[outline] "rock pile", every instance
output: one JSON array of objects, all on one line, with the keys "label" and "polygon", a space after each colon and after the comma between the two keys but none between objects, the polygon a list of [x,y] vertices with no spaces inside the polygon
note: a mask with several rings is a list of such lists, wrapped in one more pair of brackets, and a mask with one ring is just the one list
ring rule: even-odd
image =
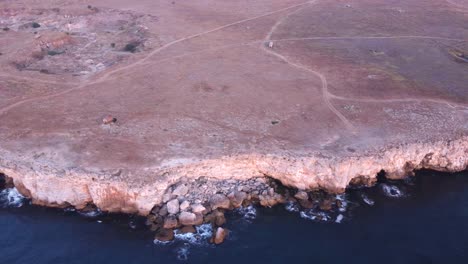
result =
[{"label": "rock pile", "polygon": [[222,181],[218,181],[204,177],[201,177],[195,180],[177,183],[169,188],[163,196],[163,204],[155,206],[147,218],[147,224],[152,230],[157,232],[156,239],[165,238],[168,229],[183,229],[187,230],[188,226],[193,231],[193,226],[197,226],[205,223],[211,223],[215,231],[211,241],[216,244],[220,244],[227,235],[228,230],[222,227],[226,221],[224,214],[225,210],[230,210],[250,205],[252,203],[258,203],[264,206],[272,206],[279,203],[284,203],[286,200],[284,195],[279,194],[279,186],[275,181],[264,178],[256,178],[245,181],[226,180]]},{"label": "rock pile", "polygon": [[226,222],[225,211],[246,207],[252,204],[258,204],[262,206],[269,207],[279,204],[293,204],[297,207],[297,211],[301,210],[314,213],[314,219],[325,220],[327,211],[339,213],[346,210],[347,205],[342,195],[328,194],[322,191],[307,192],[299,190],[288,189],[271,179],[264,177],[250,179],[246,181],[224,180],[216,180],[203,177],[193,180],[180,182],[168,188],[163,197],[163,204],[155,206],[147,218],[147,224],[152,231],[156,231],[156,239],[162,238],[166,239],[168,230],[177,229],[184,232],[190,232],[197,226],[208,223],[212,225],[214,232],[210,242],[216,244],[222,243],[229,232],[224,226]]}]

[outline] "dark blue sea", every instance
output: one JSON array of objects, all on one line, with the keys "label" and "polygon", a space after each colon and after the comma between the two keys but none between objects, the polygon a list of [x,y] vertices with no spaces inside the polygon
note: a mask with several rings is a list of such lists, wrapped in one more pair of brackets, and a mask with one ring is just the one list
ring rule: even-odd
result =
[{"label": "dark blue sea", "polygon": [[3,190],[0,195],[0,264],[31,263],[37,264],[54,263],[111,263],[115,264],[176,263],[270,263],[392,263],[468,263],[468,171],[452,174],[422,171],[410,180],[394,182],[383,180],[375,187],[349,190],[343,197],[347,206],[345,211],[336,213],[326,221],[313,220],[307,212],[299,212],[283,205],[272,208],[247,208],[228,214],[227,228],[232,230],[228,240],[220,246],[213,246],[206,242],[211,232],[210,226],[202,226],[196,235],[177,235],[176,241],[166,244],[154,243],[152,233],[144,226],[144,219],[132,216],[116,215],[83,216],[76,212],[32,206],[12,189]]}]

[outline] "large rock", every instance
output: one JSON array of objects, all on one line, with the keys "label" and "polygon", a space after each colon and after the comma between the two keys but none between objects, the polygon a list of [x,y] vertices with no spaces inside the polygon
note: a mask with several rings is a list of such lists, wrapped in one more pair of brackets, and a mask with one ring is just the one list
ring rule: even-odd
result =
[{"label": "large rock", "polygon": [[187,186],[184,184],[180,184],[182,185],[177,186],[172,193],[174,195],[179,196],[183,196],[187,194],[189,190]]},{"label": "large rock", "polygon": [[247,197],[247,195],[245,192],[241,191],[234,191],[228,195],[228,197],[230,200],[233,206],[233,207],[237,208],[241,206],[243,202]]},{"label": "large rock", "polygon": [[218,208],[227,209],[231,208],[230,207],[230,201],[225,195],[221,194],[214,194],[210,199],[210,205],[213,211],[214,210]]},{"label": "large rock", "polygon": [[178,226],[178,222],[177,217],[173,215],[170,215],[165,218],[163,228],[168,229],[173,229],[177,227]]},{"label": "large rock", "polygon": [[169,214],[177,214],[179,211],[179,201],[176,199],[174,199],[170,201],[167,204],[167,210]]},{"label": "large rock", "polygon": [[199,204],[193,204],[191,207],[193,213],[198,214],[203,214],[206,210],[206,209],[203,205]]},{"label": "large rock", "polygon": [[190,225],[191,226],[184,226],[181,228],[180,228],[178,232],[181,234],[192,233],[196,233],[196,228],[194,226]]},{"label": "large rock", "polygon": [[194,213],[188,212],[181,212],[179,216],[179,221],[181,225],[187,226],[192,225],[196,225],[197,223],[197,217]]},{"label": "large rock", "polygon": [[155,240],[161,241],[163,242],[172,241],[174,238],[174,231],[171,229],[165,229],[163,228],[158,230],[155,236]]},{"label": "large rock", "polygon": [[302,191],[298,191],[294,196],[296,199],[301,200],[308,200],[309,198],[309,197],[307,193],[308,192]]},{"label": "large rock", "polygon": [[190,206],[190,202],[189,202],[186,200],[182,202],[179,207],[180,207],[180,211],[186,211]]},{"label": "large rock", "polygon": [[219,244],[223,243],[228,234],[228,230],[221,227],[218,227],[214,233],[212,238],[211,241],[213,243],[218,245]]}]

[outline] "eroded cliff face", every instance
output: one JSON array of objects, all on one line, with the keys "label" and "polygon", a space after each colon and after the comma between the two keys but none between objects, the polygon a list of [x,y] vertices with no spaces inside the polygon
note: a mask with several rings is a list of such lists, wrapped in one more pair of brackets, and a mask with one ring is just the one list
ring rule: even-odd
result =
[{"label": "eroded cliff face", "polygon": [[[329,192],[340,193],[351,183],[371,185],[376,179],[378,173],[383,170],[387,178],[398,179],[411,175],[415,169],[429,169],[450,172],[462,171],[468,168],[468,137],[462,137],[456,140],[409,144],[385,149],[377,154],[348,157],[340,159],[318,157],[300,157],[265,155],[248,155],[237,157],[229,157],[192,163],[174,167],[165,167],[149,172],[154,175],[160,175],[153,181],[124,181],[116,176],[120,172],[96,174],[72,171],[62,171],[58,173],[54,169],[34,170],[18,165],[13,162],[1,164],[0,171],[12,179],[17,189],[25,196],[30,198],[34,204],[58,207],[73,206],[80,209],[92,203],[103,211],[113,212],[136,213],[146,216],[155,205],[163,203],[163,195],[169,187],[179,182],[201,177],[216,180],[246,181],[251,178],[268,176],[279,181],[284,185],[301,190],[321,189]],[[201,190],[193,189],[192,194],[200,193],[199,197],[208,201],[211,197],[204,197]]]},{"label": "eroded cliff face", "polygon": [[[42,0],[0,1],[0,171],[12,178],[17,188],[38,205],[83,207],[92,202],[104,211],[147,214],[154,205],[162,202],[164,194],[171,186],[201,177],[218,181],[231,180],[243,182],[260,177],[272,177],[287,186],[304,190],[319,189],[340,193],[351,183],[372,184],[382,169],[389,178],[402,178],[417,169],[427,168],[445,171],[465,170],[467,166],[468,104],[466,61],[468,51],[466,6],[435,0],[421,0],[392,2],[381,0],[351,0],[345,4],[330,0],[257,0],[255,8],[244,1],[186,1],[181,5],[151,1],[90,1],[85,5],[78,1],[56,1],[60,8],[53,8]],[[193,189],[203,199],[212,194]]]}]

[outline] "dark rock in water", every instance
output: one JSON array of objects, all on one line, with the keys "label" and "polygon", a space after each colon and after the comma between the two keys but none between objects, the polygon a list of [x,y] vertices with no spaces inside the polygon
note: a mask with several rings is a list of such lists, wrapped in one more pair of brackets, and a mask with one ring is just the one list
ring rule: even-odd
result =
[{"label": "dark rock in water", "polygon": [[217,226],[221,226],[225,224],[226,223],[226,219],[224,213],[220,211],[215,211],[214,214],[214,224]]},{"label": "dark rock in water", "polygon": [[181,234],[192,233],[196,233],[196,230],[194,226],[190,225],[191,226],[185,226],[180,229],[179,228],[179,233]]},{"label": "dark rock in water", "polygon": [[328,211],[332,209],[333,201],[330,199],[326,199],[322,200],[319,206],[321,210]]},{"label": "dark rock in water", "polygon": [[202,214],[195,214],[196,216],[194,224],[195,225],[197,226],[203,224],[204,219]]},{"label": "dark rock in water", "polygon": [[224,241],[228,234],[228,230],[221,227],[218,227],[214,233],[212,238],[211,238],[210,242],[218,245],[224,242]]},{"label": "dark rock in water", "polygon": [[178,225],[178,221],[175,215],[170,215],[165,218],[163,228],[168,229],[173,229],[177,227]]},{"label": "dark rock in water", "polygon": [[206,223],[210,223],[216,226],[221,226],[225,224],[226,220],[224,213],[218,210],[216,210],[211,213],[207,215],[206,214],[205,221]]},{"label": "dark rock in water", "polygon": [[152,225],[151,223],[150,230],[154,232],[158,230],[160,227],[160,225],[153,223]]},{"label": "dark rock in water", "polygon": [[212,209],[214,210],[218,208],[227,209],[231,208],[230,207],[230,201],[225,195],[221,194],[215,194],[210,200],[210,204]]},{"label": "dark rock in water", "polygon": [[174,239],[174,231],[171,229],[165,229],[163,228],[158,231],[155,236],[155,240],[162,241],[162,242],[171,241]]},{"label": "dark rock in water", "polygon": [[312,201],[308,200],[298,200],[299,204],[303,207],[309,209],[314,207],[314,203]]}]

